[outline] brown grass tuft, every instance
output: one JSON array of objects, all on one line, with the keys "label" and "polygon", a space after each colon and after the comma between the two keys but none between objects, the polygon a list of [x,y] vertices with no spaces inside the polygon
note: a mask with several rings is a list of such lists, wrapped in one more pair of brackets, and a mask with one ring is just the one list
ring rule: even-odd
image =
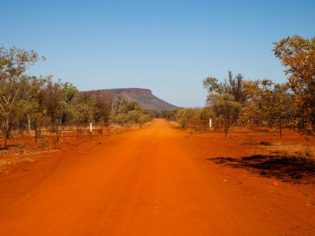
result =
[{"label": "brown grass tuft", "polygon": [[294,157],[300,158],[313,159],[315,158],[315,148],[311,146],[308,146],[297,144],[293,145],[282,145],[272,146],[267,148],[267,151],[272,155],[284,156],[289,157],[289,156]]}]

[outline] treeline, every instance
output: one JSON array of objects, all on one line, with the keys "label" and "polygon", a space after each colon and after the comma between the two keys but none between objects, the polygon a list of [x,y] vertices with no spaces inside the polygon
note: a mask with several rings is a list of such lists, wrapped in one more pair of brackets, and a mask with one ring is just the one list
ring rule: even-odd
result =
[{"label": "treeline", "polygon": [[[215,77],[208,77],[203,82],[204,87],[208,92],[206,103],[206,107],[211,110],[207,113],[207,118],[213,118],[218,122],[214,125],[220,124],[224,129],[226,135],[231,125],[244,126],[259,126],[278,127],[281,135],[283,127],[295,128],[302,133],[307,134],[315,134],[315,37],[309,40],[298,36],[293,36],[281,40],[274,44],[273,52],[277,58],[281,61],[285,68],[285,74],[289,77],[286,83],[275,83],[270,80],[258,80],[254,81],[246,80],[240,73],[234,77],[230,71],[227,78],[224,82],[219,82]],[[183,109],[176,112],[176,116],[179,123],[185,128],[188,119],[205,118],[201,113],[202,109]]]},{"label": "treeline", "polygon": [[151,119],[151,115],[135,102],[127,100],[123,97],[115,96],[108,94],[93,96],[86,93],[80,93],[76,87],[72,84],[53,80],[52,76],[42,77],[38,77],[25,75],[25,71],[32,65],[43,58],[33,51],[26,51],[22,49],[0,47],[0,123],[3,135],[5,139],[10,138],[12,131],[17,130],[21,132],[35,130],[35,132],[43,127],[49,128],[52,132],[58,130],[62,125],[73,124],[84,124],[90,122],[94,122],[106,124],[112,123],[121,125],[140,124],[146,123]]}]

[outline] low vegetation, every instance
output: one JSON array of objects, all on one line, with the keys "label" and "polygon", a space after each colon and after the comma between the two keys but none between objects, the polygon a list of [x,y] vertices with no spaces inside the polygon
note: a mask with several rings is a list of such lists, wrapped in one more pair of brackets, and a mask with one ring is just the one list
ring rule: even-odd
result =
[{"label": "low vegetation", "polygon": [[[206,108],[183,108],[177,110],[174,117],[177,122],[179,123],[182,128],[197,128],[198,124],[200,124],[201,121],[206,121],[213,115],[210,109]],[[206,122],[206,128],[208,125],[208,123]]]},{"label": "low vegetation", "polygon": [[233,76],[232,72],[228,72],[228,78],[222,83],[216,77],[209,77],[203,80],[203,85],[208,93],[205,108],[183,108],[171,111],[148,111],[135,102],[127,99],[122,96],[114,96],[109,93],[100,93],[96,96],[79,91],[73,84],[67,82],[55,81],[52,76],[37,77],[24,74],[28,68],[40,60],[46,60],[34,51],[27,51],[13,47],[8,49],[0,46],[0,123],[6,148],[8,139],[12,136],[13,131],[20,133],[29,133],[33,130],[35,134],[35,140],[43,127],[57,133],[61,126],[77,124],[98,123],[107,125],[114,124],[125,126],[136,125],[142,125],[155,117],[160,117],[175,120],[184,128],[207,129],[209,125],[209,119],[212,118],[214,128],[222,128],[226,137],[231,126],[278,128],[280,137],[284,127],[293,128],[304,134],[314,135],[315,131],[315,38],[305,39],[299,36],[293,36],[281,40],[274,44],[273,53],[283,63],[288,80],[284,83],[275,83],[269,79],[259,80],[247,80],[240,74]]},{"label": "low vegetation", "polygon": [[80,124],[84,124],[94,122],[108,125],[115,124],[127,126],[132,125],[141,125],[151,120],[151,115],[135,102],[128,100],[123,97],[114,97],[108,94],[103,94],[96,97],[83,93],[79,93],[78,89],[72,84],[67,82],[55,81],[52,76],[39,77],[26,75],[25,73],[28,68],[38,61],[46,59],[33,51],[26,51],[22,49],[0,47],[0,123],[4,139],[4,147],[7,148],[7,141],[12,135],[13,130],[21,134],[26,132],[29,133],[34,130],[36,140],[42,128],[48,129],[53,132],[57,132],[63,125]]},{"label": "low vegetation", "polygon": [[276,155],[286,157],[290,156],[293,157],[297,157],[307,159],[314,159],[315,155],[315,151],[314,147],[310,146],[307,146],[299,144],[295,144],[293,145],[288,144],[286,145],[275,145],[271,146],[266,149],[268,154],[272,155]]},{"label": "low vegetation", "polygon": [[293,128],[303,134],[315,135],[315,37],[309,40],[298,36],[293,36],[281,40],[274,44],[273,52],[278,59],[282,62],[285,67],[285,73],[288,77],[288,81],[284,83],[276,83],[268,79],[260,80],[245,80],[243,76],[239,74],[234,77],[231,72],[228,72],[228,78],[223,82],[219,82],[218,78],[210,77],[206,78],[203,82],[204,87],[208,92],[206,106],[209,110],[209,116],[199,116],[198,111],[203,109],[190,109],[178,110],[176,116],[176,120],[182,127],[186,128],[189,120],[196,119],[207,119],[210,117],[215,119],[214,126],[223,128],[226,136],[231,126],[237,126],[278,128],[281,137],[283,127]]}]

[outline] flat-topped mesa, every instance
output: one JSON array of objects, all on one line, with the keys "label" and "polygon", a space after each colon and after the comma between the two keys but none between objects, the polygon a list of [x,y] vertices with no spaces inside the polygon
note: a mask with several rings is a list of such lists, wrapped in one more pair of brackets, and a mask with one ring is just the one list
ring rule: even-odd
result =
[{"label": "flat-topped mesa", "polygon": [[126,89],[125,91],[126,93],[135,94],[150,95],[152,95],[152,91],[149,89],[142,89],[137,88],[133,89]]},{"label": "flat-topped mesa", "polygon": [[125,93],[130,94],[137,94],[148,95],[148,96],[152,95],[152,91],[150,89],[134,88],[118,88],[116,89],[105,89],[95,90],[83,91],[80,93],[97,94],[104,93],[121,94]]},{"label": "flat-topped mesa", "polygon": [[[110,89],[110,91],[118,93],[123,93],[134,94],[151,95],[152,95],[152,91],[150,89],[134,88],[127,88],[125,89]],[[104,91],[106,91],[105,89]]]},{"label": "flat-topped mesa", "polygon": [[91,95],[95,97],[99,96],[102,94],[111,94],[114,96],[123,96],[127,99],[135,101],[139,104],[146,109],[151,110],[155,110],[159,111],[166,110],[173,110],[179,107],[177,107],[171,104],[166,102],[159,98],[153,95],[152,91],[150,89],[136,88],[119,88],[115,89],[109,89],[93,90],[80,92]]}]

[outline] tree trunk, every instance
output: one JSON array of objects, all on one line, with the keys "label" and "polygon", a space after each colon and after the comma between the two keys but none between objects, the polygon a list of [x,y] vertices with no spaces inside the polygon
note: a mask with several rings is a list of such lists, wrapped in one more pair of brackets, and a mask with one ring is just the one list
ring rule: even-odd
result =
[{"label": "tree trunk", "polygon": [[7,140],[9,139],[10,135],[10,120],[8,115],[6,118],[6,121],[4,131],[4,149],[7,149]]},{"label": "tree trunk", "polygon": [[37,144],[38,138],[38,126],[36,122],[35,122],[34,126],[34,130],[35,134],[34,133],[35,144]]},{"label": "tree trunk", "polygon": [[31,131],[31,120],[29,115],[27,115],[28,129],[28,133],[32,132]]},{"label": "tree trunk", "polygon": [[6,139],[4,135],[4,149],[7,149],[7,137]]},{"label": "tree trunk", "polygon": [[279,120],[279,133],[281,139],[282,137],[282,118],[280,115]]}]

